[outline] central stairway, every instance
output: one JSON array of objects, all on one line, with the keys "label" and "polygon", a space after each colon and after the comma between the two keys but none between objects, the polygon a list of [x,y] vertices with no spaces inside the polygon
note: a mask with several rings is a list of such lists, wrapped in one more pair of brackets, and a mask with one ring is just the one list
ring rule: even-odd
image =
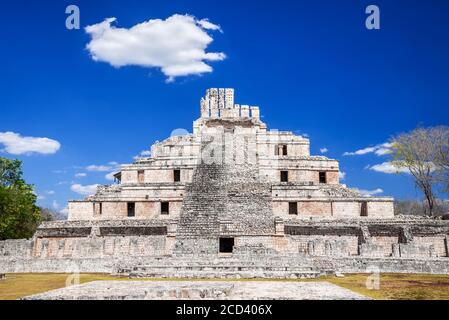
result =
[{"label": "central stairway", "polygon": [[192,183],[187,185],[181,214],[178,225],[176,240],[174,251],[175,254],[204,253],[215,254],[219,251],[216,244],[220,231],[220,226],[219,217],[224,214],[226,207],[226,190],[224,182],[225,176],[225,167],[218,165],[213,165],[200,164],[195,170]]},{"label": "central stairway", "polygon": [[246,235],[272,235],[275,229],[274,218],[271,208],[271,186],[259,181],[257,168],[253,165],[202,164],[197,165],[193,176],[192,183],[188,183],[178,226],[174,254],[217,254],[219,250],[219,237]]}]

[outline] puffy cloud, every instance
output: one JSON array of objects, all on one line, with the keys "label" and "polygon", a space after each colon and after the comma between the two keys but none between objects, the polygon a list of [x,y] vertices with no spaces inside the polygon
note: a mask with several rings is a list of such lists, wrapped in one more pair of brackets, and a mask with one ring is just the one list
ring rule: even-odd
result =
[{"label": "puffy cloud", "polygon": [[346,152],[342,155],[347,156],[354,156],[363,155],[371,153],[374,153],[379,156],[385,155],[391,153],[392,143],[385,143],[370,147],[365,148],[352,152]]},{"label": "puffy cloud", "polygon": [[11,132],[0,132],[0,144],[4,145],[4,149],[0,151],[6,152],[10,154],[17,155],[29,155],[37,153],[38,154],[54,154],[60,149],[61,145],[58,141],[47,138],[31,137],[24,137],[17,133]]},{"label": "puffy cloud", "polygon": [[374,190],[370,190],[356,189],[362,196],[366,197],[370,197],[381,194],[385,191],[382,189],[378,188]]},{"label": "puffy cloud", "polygon": [[45,192],[49,195],[54,195],[55,193],[55,191],[51,190]]},{"label": "puffy cloud", "polygon": [[220,52],[206,52],[207,48],[213,39],[206,30],[222,32],[220,27],[206,19],[199,20],[192,16],[175,14],[164,20],[160,19],[149,20],[135,25],[129,28],[119,28],[114,25],[116,18],[109,18],[100,23],[88,26],[84,29],[92,38],[87,47],[93,60],[106,62],[117,68],[125,66],[138,66],[148,68],[160,68],[164,75],[168,77],[169,82],[180,76],[195,75],[212,72],[212,67],[205,62],[225,60],[225,54]]},{"label": "puffy cloud", "polygon": [[378,172],[390,174],[405,173],[410,173],[410,171],[406,168],[402,168],[398,169],[397,166],[396,168],[392,162],[383,162],[383,163],[371,166],[367,166],[367,169]]},{"label": "puffy cloud", "polygon": [[78,178],[83,178],[87,176],[87,174],[85,173],[79,173],[75,174],[75,177]]},{"label": "puffy cloud", "polygon": [[339,171],[339,176],[340,180],[345,180],[346,176],[346,173],[342,171]]},{"label": "puffy cloud", "polygon": [[71,189],[72,191],[81,195],[91,195],[95,194],[98,186],[98,184],[84,186],[80,184],[75,184],[71,186]]},{"label": "puffy cloud", "polygon": [[321,148],[320,151],[323,155],[324,154],[328,152],[329,150],[326,148]]}]

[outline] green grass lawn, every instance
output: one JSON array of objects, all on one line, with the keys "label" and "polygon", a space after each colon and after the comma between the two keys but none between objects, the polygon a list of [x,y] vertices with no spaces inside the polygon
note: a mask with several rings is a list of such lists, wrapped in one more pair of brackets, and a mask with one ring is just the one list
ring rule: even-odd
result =
[{"label": "green grass lawn", "polygon": [[[0,280],[0,300],[15,300],[19,298],[56,289],[65,287],[67,278],[71,275],[65,274],[8,274],[6,280]],[[118,278],[102,274],[80,274],[80,283],[84,283],[99,280],[113,280]]]},{"label": "green grass lawn", "polygon": [[347,275],[343,278],[329,277],[324,277],[320,280],[325,280],[340,286],[375,299],[388,300],[449,300],[449,275],[429,275],[407,274],[382,274],[380,277],[380,286],[379,290],[370,290],[366,288],[367,275],[355,274]]},{"label": "green grass lawn", "polygon": [[[327,281],[329,282],[375,299],[390,299],[397,300],[401,299],[416,300],[430,300],[434,299],[449,300],[449,275],[382,274],[380,278],[380,286],[379,290],[370,290],[366,288],[366,283],[368,275],[356,274],[351,274],[341,278],[332,276],[322,277],[318,279],[304,280],[281,280],[284,281]],[[14,300],[22,297],[44,292],[64,287],[68,276],[67,274],[7,274],[7,280],[0,280],[0,300]],[[132,281],[132,280],[112,276],[103,274],[82,274],[80,277],[80,283],[101,280]],[[137,280],[162,280],[179,281],[179,279],[134,279]],[[255,281],[253,280],[226,280],[229,281]],[[273,280],[260,280],[263,281],[275,281]]]}]

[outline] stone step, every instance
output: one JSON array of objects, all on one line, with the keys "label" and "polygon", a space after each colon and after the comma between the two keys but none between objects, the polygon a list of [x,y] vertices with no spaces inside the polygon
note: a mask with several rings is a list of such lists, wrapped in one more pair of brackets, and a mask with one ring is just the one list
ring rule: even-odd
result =
[{"label": "stone step", "polygon": [[[228,271],[199,272],[191,271],[180,271],[176,273],[168,272],[167,273],[163,272],[135,273],[127,274],[128,277],[133,278],[159,278],[194,279],[311,279],[320,277],[325,274],[316,271],[304,272],[290,272],[268,271],[242,271],[238,272]],[[122,276],[125,274],[117,274]]]}]

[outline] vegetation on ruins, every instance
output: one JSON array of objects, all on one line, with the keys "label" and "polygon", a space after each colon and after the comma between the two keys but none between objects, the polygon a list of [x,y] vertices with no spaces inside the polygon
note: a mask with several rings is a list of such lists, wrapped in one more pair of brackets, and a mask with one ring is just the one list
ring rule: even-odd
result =
[{"label": "vegetation on ruins", "polygon": [[26,183],[23,178],[22,167],[22,162],[18,160],[12,160],[0,157],[0,240],[10,239],[31,238],[41,220],[41,211],[36,205],[37,196],[33,193],[33,186]]},{"label": "vegetation on ruins", "polygon": [[424,128],[420,127],[410,132],[401,134],[393,138],[392,154],[394,159],[393,164],[399,171],[406,170],[413,176],[416,185],[424,194],[427,205],[427,214],[431,216],[435,215],[436,200],[435,189],[440,186],[442,191],[447,193],[449,189],[449,127],[445,126],[434,127]]}]

